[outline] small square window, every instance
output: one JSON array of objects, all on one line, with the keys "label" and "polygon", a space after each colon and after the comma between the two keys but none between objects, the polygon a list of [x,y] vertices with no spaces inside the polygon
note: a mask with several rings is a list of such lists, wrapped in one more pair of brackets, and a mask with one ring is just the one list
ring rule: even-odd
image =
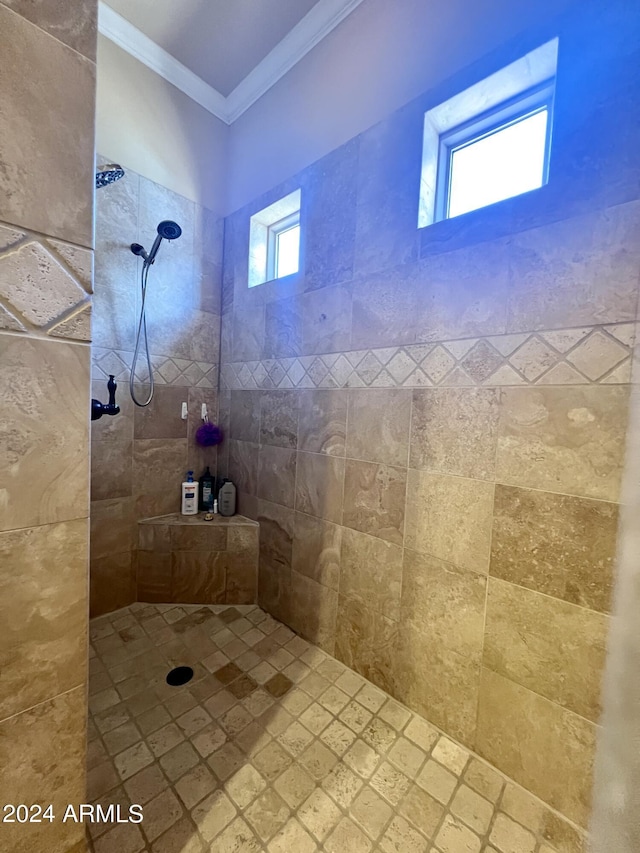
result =
[{"label": "small square window", "polygon": [[425,113],[418,228],[478,209],[543,186],[548,178],[558,46],[557,37],[539,47]]},{"label": "small square window", "polygon": [[553,84],[548,84],[440,136],[436,219],[450,218],[541,187],[547,180],[550,142]]},{"label": "small square window", "polygon": [[251,287],[276,279],[297,273],[300,265],[300,249],[301,235],[300,214],[301,192],[297,190],[252,216],[250,222],[250,241],[248,283]]}]

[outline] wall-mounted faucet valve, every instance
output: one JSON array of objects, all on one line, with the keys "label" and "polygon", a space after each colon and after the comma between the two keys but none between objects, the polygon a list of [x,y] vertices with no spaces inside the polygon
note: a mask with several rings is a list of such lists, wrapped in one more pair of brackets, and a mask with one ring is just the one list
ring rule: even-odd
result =
[{"label": "wall-mounted faucet valve", "polygon": [[104,415],[117,415],[120,411],[120,407],[115,404],[115,394],[117,387],[114,375],[110,375],[108,380],[107,387],[109,394],[109,400],[107,404],[103,404],[96,399],[91,399],[91,420],[95,420],[99,419]]}]

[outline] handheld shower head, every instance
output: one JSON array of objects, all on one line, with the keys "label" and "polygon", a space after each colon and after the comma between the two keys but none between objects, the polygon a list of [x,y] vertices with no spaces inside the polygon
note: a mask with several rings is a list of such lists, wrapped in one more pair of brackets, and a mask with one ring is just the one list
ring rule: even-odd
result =
[{"label": "handheld shower head", "polygon": [[157,235],[152,246],[151,251],[147,254],[143,247],[138,243],[131,244],[131,250],[135,255],[142,256],[146,265],[153,264],[160,245],[163,239],[172,240],[179,238],[182,233],[181,227],[173,221],[166,220],[159,223],[157,227]]}]

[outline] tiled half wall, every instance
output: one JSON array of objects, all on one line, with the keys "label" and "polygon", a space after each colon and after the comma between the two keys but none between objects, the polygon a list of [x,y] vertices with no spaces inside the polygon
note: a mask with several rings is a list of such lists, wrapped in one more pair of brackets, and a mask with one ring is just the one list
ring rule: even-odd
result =
[{"label": "tiled half wall", "polygon": [[[535,44],[513,44],[404,108],[226,219],[222,301],[220,417],[229,437],[218,461],[239,486],[240,511],[260,521],[259,605],[459,739],[583,828],[589,820],[593,755],[600,713],[600,686],[610,614],[620,483],[624,462],[629,373],[640,273],[640,179],[634,153],[640,140],[628,117],[628,63],[635,48],[615,22],[617,3],[605,15],[585,13],[552,22],[561,43],[549,185],[540,190],[425,229],[416,229],[424,111],[506,64]],[[247,289],[249,216],[300,186],[302,190],[302,269],[297,275]],[[600,93],[586,103],[582,91]]]}]

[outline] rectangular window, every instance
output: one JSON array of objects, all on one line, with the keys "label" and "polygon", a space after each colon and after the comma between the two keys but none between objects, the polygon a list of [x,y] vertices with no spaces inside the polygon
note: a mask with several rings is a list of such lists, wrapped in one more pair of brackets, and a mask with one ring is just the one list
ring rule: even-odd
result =
[{"label": "rectangular window", "polygon": [[430,109],[424,115],[423,148],[418,217],[418,228],[467,213],[542,187],[548,180],[559,41],[554,38]]},{"label": "rectangular window", "polygon": [[299,211],[269,226],[267,255],[268,271],[268,279],[277,279],[298,272],[299,264],[300,229],[300,216]]},{"label": "rectangular window", "polygon": [[552,119],[553,81],[548,82],[440,136],[436,219],[450,218],[538,188],[547,183]]},{"label": "rectangular window", "polygon": [[300,214],[301,204],[301,192],[299,188],[250,217],[250,235],[248,281],[250,287],[297,273],[300,266],[301,234]]}]

